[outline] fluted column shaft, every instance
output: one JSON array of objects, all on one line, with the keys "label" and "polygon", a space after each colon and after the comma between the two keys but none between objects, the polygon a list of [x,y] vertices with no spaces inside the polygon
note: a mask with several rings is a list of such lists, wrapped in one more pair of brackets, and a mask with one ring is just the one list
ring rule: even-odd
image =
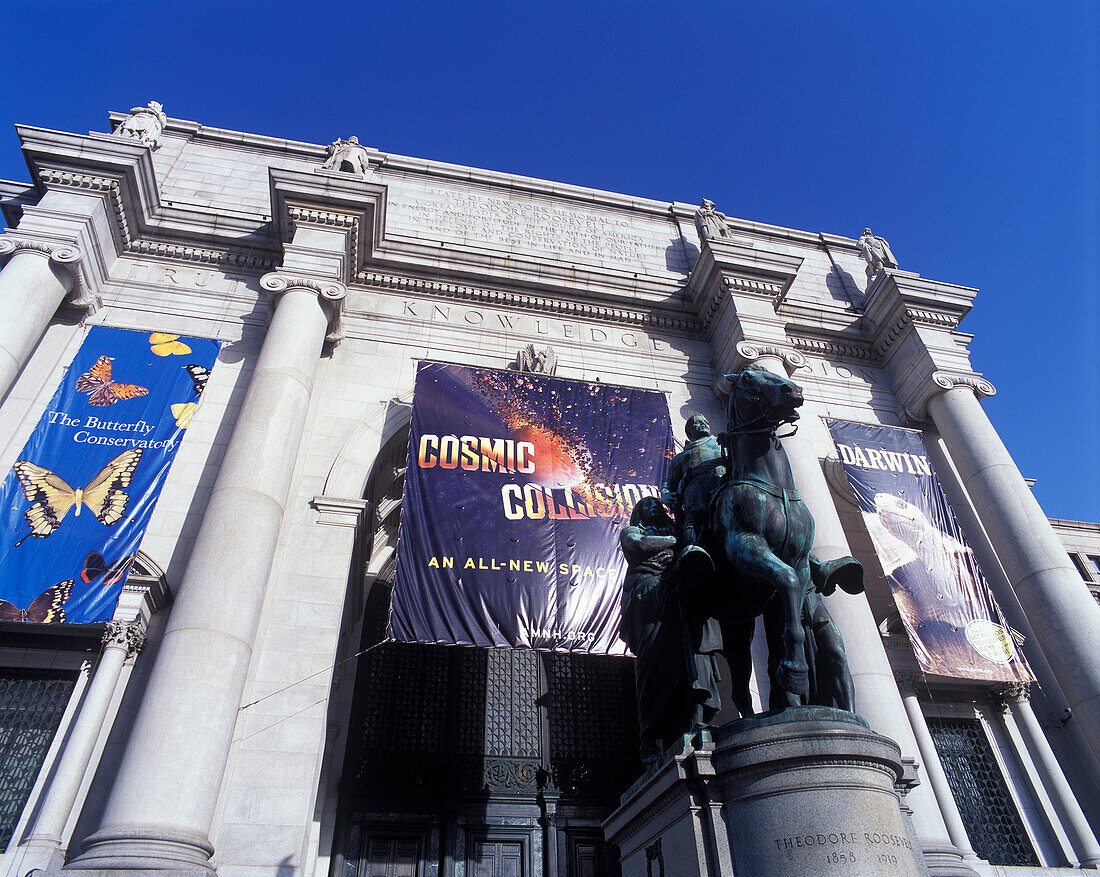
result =
[{"label": "fluted column shaft", "polygon": [[328,289],[319,284],[296,286],[264,277],[266,288],[281,292],[174,605],[121,764],[97,832],[89,838],[75,866],[89,868],[207,866],[212,849],[208,839],[243,690],[319,359],[329,326]]},{"label": "fluted column shaft", "polygon": [[[837,594],[826,598],[826,605],[842,636],[855,688],[856,712],[868,721],[872,729],[897,741],[905,755],[913,756],[919,749],[876,623],[866,598],[862,595]],[[797,488],[815,520],[814,552],[823,560],[834,559],[851,553],[810,433],[824,427],[819,418],[804,416],[795,435],[782,440]],[[907,802],[913,812],[913,824],[927,856],[942,847],[953,850],[948,831],[929,783],[922,782],[908,793]],[[761,356],[756,363],[785,378],[789,371],[779,356]],[[929,861],[933,873],[973,873],[968,869],[942,872]]]},{"label": "fluted column shaft", "polygon": [[1100,757],[1100,628],[1100,608],[1090,596],[1067,553],[969,386],[954,386],[928,400],[927,409],[947,447],[974,508],[991,541],[1019,601],[1071,707],[1074,721],[1078,721],[1094,752]]},{"label": "fluted column shaft", "polygon": [[[53,260],[47,248],[40,249],[17,249],[0,272],[0,400],[5,397],[32,353],[53,316],[73,286],[72,276],[67,268]],[[12,251],[11,243],[6,248],[4,239],[0,239],[0,256],[5,249]],[[59,248],[59,250],[76,253],[72,248]]]},{"label": "fluted column shaft", "polygon": [[24,872],[32,867],[47,867],[61,846],[65,828],[99,738],[127,658],[140,649],[145,637],[138,622],[113,622],[108,623],[103,649],[73,725],[27,842],[28,852],[21,865]]}]

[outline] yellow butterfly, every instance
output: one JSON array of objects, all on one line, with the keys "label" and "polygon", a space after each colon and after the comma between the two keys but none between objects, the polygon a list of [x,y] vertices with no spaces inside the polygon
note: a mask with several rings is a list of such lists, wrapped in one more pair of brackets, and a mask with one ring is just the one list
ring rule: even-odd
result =
[{"label": "yellow butterfly", "polygon": [[181,355],[191,353],[191,348],[182,342],[177,340],[180,336],[175,334],[161,333],[152,333],[149,337],[152,352],[158,356]]},{"label": "yellow butterfly", "polygon": [[177,403],[171,405],[171,411],[176,420],[175,420],[177,427],[183,429],[187,428],[199,404],[191,401],[187,403]]},{"label": "yellow butterfly", "polygon": [[30,536],[47,537],[58,528],[71,508],[75,507],[75,516],[79,516],[82,504],[87,506],[100,522],[108,526],[116,524],[123,516],[130,497],[122,488],[128,487],[144,450],[136,448],[124,452],[112,460],[82,489],[75,489],[55,473],[27,460],[17,460],[13,468],[27,500],[33,504],[23,515],[32,529],[15,544],[16,548]]}]

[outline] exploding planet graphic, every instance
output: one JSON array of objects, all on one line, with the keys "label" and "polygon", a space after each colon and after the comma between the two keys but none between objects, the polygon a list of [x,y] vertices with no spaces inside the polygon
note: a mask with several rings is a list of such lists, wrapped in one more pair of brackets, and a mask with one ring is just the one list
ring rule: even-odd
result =
[{"label": "exploding planet graphic", "polygon": [[526,424],[516,434],[516,441],[531,442],[534,448],[533,456],[535,465],[532,480],[544,487],[555,489],[570,488],[584,480],[585,474],[574,450],[561,436],[535,424]]}]

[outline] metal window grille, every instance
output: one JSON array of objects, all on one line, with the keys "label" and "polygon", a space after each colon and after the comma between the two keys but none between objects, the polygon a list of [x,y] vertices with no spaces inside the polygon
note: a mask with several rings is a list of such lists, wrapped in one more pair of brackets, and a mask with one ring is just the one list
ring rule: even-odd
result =
[{"label": "metal window grille", "polygon": [[971,842],[979,856],[996,865],[1023,866],[1040,864],[1028,837],[980,722],[972,719],[927,718],[927,723]]},{"label": "metal window grille", "polygon": [[7,846],[40,771],[75,684],[76,674],[25,669],[0,669],[0,851]]}]

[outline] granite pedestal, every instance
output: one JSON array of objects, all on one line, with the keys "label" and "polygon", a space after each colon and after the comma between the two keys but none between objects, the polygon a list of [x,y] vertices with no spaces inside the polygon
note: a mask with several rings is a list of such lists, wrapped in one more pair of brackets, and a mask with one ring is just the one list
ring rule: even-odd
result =
[{"label": "granite pedestal", "polygon": [[928,875],[896,787],[905,775],[899,748],[892,740],[869,730],[863,720],[853,714],[829,708],[803,707],[735,722],[685,738],[623,796],[621,805],[603,825],[606,838],[620,847],[624,877],[758,877]]}]

